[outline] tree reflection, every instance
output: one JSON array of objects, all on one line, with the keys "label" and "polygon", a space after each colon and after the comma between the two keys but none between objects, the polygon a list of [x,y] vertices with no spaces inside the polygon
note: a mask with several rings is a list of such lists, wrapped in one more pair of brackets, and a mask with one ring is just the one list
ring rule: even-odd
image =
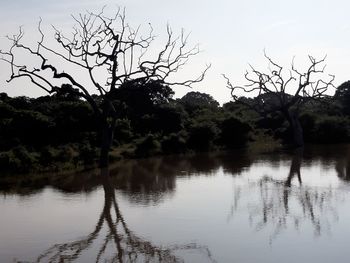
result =
[{"label": "tree reflection", "polygon": [[175,255],[175,252],[182,250],[194,250],[203,254],[212,262],[215,262],[212,257],[208,248],[193,243],[185,245],[176,245],[168,247],[156,246],[150,241],[136,235],[129,227],[126,222],[118,205],[114,186],[108,170],[104,169],[101,173],[102,182],[104,193],[104,206],[93,231],[86,236],[76,241],[62,244],[57,244],[51,247],[37,258],[37,262],[72,262],[79,259],[85,251],[91,250],[95,258],[95,262],[183,262],[180,258]]},{"label": "tree reflection", "polygon": [[336,171],[339,178],[346,181],[350,181],[350,151],[348,151],[344,154],[343,154],[342,158],[338,158],[335,167]]},{"label": "tree reflection", "polygon": [[[337,212],[335,208],[338,197],[335,191],[330,187],[312,187],[303,184],[300,170],[303,158],[303,149],[297,149],[293,155],[289,171],[287,178],[283,180],[274,178],[272,176],[266,175],[261,178],[256,182],[249,185],[248,193],[257,192],[257,196],[252,197],[248,202],[249,218],[250,223],[254,226],[257,231],[267,228],[272,228],[272,233],[270,236],[270,241],[277,237],[282,231],[292,228],[296,230],[300,230],[302,226],[310,226],[315,236],[319,236],[324,232],[330,232],[330,222],[337,219]],[[235,188],[234,200],[231,211],[233,212],[238,209],[240,198],[242,195],[242,188]],[[250,188],[254,187],[254,191]]]},{"label": "tree reflection", "polygon": [[[214,176],[218,170],[222,168],[225,173],[238,174],[251,165],[254,160],[253,156],[238,151],[227,153],[206,153],[187,155],[169,156],[149,158],[148,159],[126,160],[119,162],[110,167],[110,179],[112,183],[119,190],[128,193],[127,197],[130,201],[145,204],[156,204],[162,201],[164,197],[172,194],[175,190],[177,177],[208,176]],[[50,186],[65,193],[75,193],[82,192],[89,193],[95,190],[103,184],[101,179],[99,170],[92,170],[66,174],[21,175],[8,178],[0,176],[0,194],[9,195],[13,194],[26,196],[40,193],[46,187]]]}]

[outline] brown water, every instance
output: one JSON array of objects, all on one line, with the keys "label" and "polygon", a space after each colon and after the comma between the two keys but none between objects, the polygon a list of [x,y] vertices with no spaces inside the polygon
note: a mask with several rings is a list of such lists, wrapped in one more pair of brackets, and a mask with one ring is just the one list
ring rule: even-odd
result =
[{"label": "brown water", "polygon": [[15,185],[0,183],[0,262],[240,262],[350,262],[350,252],[348,244],[350,234],[350,146],[307,147],[303,152],[285,152],[261,155],[249,155],[244,153],[208,154],[183,157],[169,157],[127,161],[119,164],[108,171],[95,171],[61,177],[52,176],[36,181],[25,180]]}]

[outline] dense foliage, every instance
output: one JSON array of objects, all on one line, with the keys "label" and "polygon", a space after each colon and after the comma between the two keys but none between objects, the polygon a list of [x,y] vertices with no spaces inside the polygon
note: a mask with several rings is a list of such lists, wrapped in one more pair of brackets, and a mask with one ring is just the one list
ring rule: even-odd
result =
[{"label": "dense foliage", "polygon": [[[173,93],[171,88],[158,82],[144,84],[136,82],[131,82],[109,95],[119,115],[116,125],[111,158],[134,157],[142,157],[159,154],[183,153],[193,151],[206,151],[220,149],[241,148],[251,141],[256,141],[267,138],[287,144],[290,142],[290,129],[284,117],[277,112],[262,116],[257,114],[238,103],[230,102],[221,106],[210,95],[198,92],[190,92],[180,99],[172,99]],[[19,97],[10,98],[6,93],[0,93],[0,170],[5,171],[17,171],[24,172],[32,170],[48,171],[88,166],[96,163],[100,144],[98,122],[89,104],[85,101],[73,96],[61,89],[60,93],[37,98]],[[348,81],[339,87],[334,97],[318,101],[311,101],[304,105],[299,114],[304,133],[305,141],[311,143],[336,143],[349,141],[350,122],[349,117],[350,85]],[[68,85],[65,89],[71,89]]]}]

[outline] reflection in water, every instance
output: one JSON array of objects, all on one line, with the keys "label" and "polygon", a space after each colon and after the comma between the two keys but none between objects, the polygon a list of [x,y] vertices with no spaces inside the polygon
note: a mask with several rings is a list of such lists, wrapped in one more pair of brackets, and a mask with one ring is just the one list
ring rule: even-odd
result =
[{"label": "reflection in water", "polygon": [[[251,193],[254,192],[258,193],[258,198],[249,201],[248,206],[250,223],[254,225],[256,230],[259,231],[269,226],[273,228],[273,232],[270,236],[270,242],[280,234],[282,230],[287,230],[292,226],[299,231],[303,223],[312,225],[315,236],[320,236],[323,231],[330,232],[330,222],[338,219],[338,215],[336,210],[336,206],[340,200],[339,194],[331,187],[318,187],[303,185],[302,182],[301,168],[303,157],[303,148],[295,150],[292,158],[288,175],[285,180],[277,179],[272,176],[264,175],[256,182],[251,183],[247,190]],[[242,191],[241,187],[235,187],[234,201],[231,210],[231,214],[238,209],[239,200],[242,195]],[[297,181],[297,184],[293,184],[292,181]]]},{"label": "reflection in water", "polygon": [[300,170],[302,161],[303,149],[304,148],[299,148],[297,149],[296,149],[294,154],[292,160],[290,168],[289,174],[285,183],[286,188],[287,187],[291,187],[291,182],[294,176],[296,175],[301,186],[302,183]]},{"label": "reflection in water", "polygon": [[[169,156],[157,158],[152,158],[140,160],[129,160],[121,162],[110,168],[110,172],[112,183],[120,190],[124,190],[133,195],[139,194],[140,199],[135,202],[148,200],[149,202],[159,203],[162,199],[164,194],[170,194],[174,192],[176,177],[181,176],[193,176],[200,175],[215,176],[221,168],[225,173],[236,176],[247,170],[252,164],[261,163],[271,164],[276,167],[280,167],[280,161],[290,160],[290,154],[282,152],[278,153],[261,155],[255,155],[250,153],[236,152],[230,152],[228,153],[206,154],[198,154],[190,156]],[[5,178],[0,177],[0,193],[5,194],[28,195],[38,193],[47,186],[51,186],[64,192],[72,193],[93,191],[102,184],[99,170],[89,172],[85,171],[80,173],[70,174],[65,176],[59,175],[50,175],[41,178],[36,175],[32,177],[27,175],[23,176],[12,176],[9,178]],[[336,146],[310,147],[305,149],[304,153],[294,154],[287,184],[296,176],[301,179],[300,174],[300,166],[302,161],[304,166],[310,167],[319,162],[324,165],[329,164],[332,168],[334,164],[339,177],[344,180],[350,179],[350,146],[346,145],[338,145]],[[155,195],[154,198],[148,195]],[[155,193],[159,193],[158,197]]]},{"label": "reflection in water", "polygon": [[[184,260],[200,262],[217,260],[221,262],[258,262],[281,262],[279,255],[289,253],[291,243],[301,245],[296,256],[300,262],[305,262],[303,255],[313,257],[319,255],[318,245],[323,244],[328,248],[331,241],[319,237],[317,245],[308,237],[326,236],[332,231],[337,242],[332,250],[325,249],[334,256],[345,250],[338,247],[348,239],[347,226],[350,208],[344,200],[348,198],[348,181],[350,177],[350,147],[340,146],[313,147],[291,153],[282,151],[274,154],[255,155],[236,152],[155,158],[124,161],[114,165],[108,172],[99,170],[56,176],[32,177],[28,176],[16,177],[12,183],[0,177],[0,194],[4,196],[0,203],[0,232],[7,232],[7,238],[0,239],[0,262],[7,262],[17,256],[18,251],[24,250],[18,257],[37,260],[37,262],[103,262],[178,262]],[[60,213],[71,213],[75,209],[88,203],[90,207],[77,211],[77,218],[81,218],[80,212],[91,214],[90,220],[94,220],[93,213],[98,218],[93,222],[87,221],[83,227],[71,221],[71,217],[54,217]],[[25,224],[20,220],[13,222],[12,218],[27,217],[27,205],[31,221],[22,229],[34,228],[24,233],[14,233],[10,230]],[[60,210],[47,220],[45,230],[35,221],[41,212],[55,211],[59,206]],[[225,222],[233,193],[232,209],[229,215],[230,222]],[[76,206],[71,205],[69,209],[64,205],[73,199]],[[33,204],[46,199],[44,203],[32,208]],[[9,231],[4,231],[8,226],[12,226]],[[248,253],[252,248],[257,253]],[[103,195],[103,203],[98,202]],[[293,257],[288,262],[296,262]],[[41,236],[34,233],[42,231]],[[58,230],[51,231],[56,225]],[[89,196],[88,201],[81,201]],[[22,241],[23,236],[29,239]],[[202,259],[196,261],[193,257]]]},{"label": "reflection in water", "polygon": [[346,181],[350,181],[350,151],[348,151],[341,157],[343,158],[338,158],[336,163],[335,168],[337,172],[338,177]]},{"label": "reflection in water", "polygon": [[[190,250],[199,252],[205,255],[211,262],[215,262],[208,248],[193,243],[186,245],[174,245],[170,247],[159,247],[144,239],[138,236],[130,230],[122,214],[117,201],[114,187],[107,169],[101,170],[101,176],[104,193],[104,206],[98,220],[94,230],[85,237],[76,241],[62,244],[56,244],[42,254],[37,258],[37,262],[72,262],[78,259],[87,250],[92,249],[95,256],[95,262],[183,262],[173,253],[179,250]],[[94,241],[101,241],[97,248],[93,246]],[[104,235],[103,240],[98,236]]]},{"label": "reflection in water", "polygon": [[[175,192],[176,177],[190,177],[200,175],[215,176],[218,170],[222,167],[226,174],[238,174],[251,165],[252,161],[252,157],[242,153],[233,152],[229,154],[225,153],[211,154],[199,154],[187,156],[170,156],[137,160],[128,160],[121,162],[110,168],[110,181],[117,189],[128,193],[126,197],[132,202],[145,205],[158,204]],[[0,181],[0,193],[5,194],[28,195],[40,193],[45,187],[50,186],[65,193],[76,193],[83,192],[88,193],[94,191],[104,183],[101,179],[99,170],[96,170],[64,175],[51,175],[33,180],[30,176],[16,177],[12,180],[8,181]]]}]

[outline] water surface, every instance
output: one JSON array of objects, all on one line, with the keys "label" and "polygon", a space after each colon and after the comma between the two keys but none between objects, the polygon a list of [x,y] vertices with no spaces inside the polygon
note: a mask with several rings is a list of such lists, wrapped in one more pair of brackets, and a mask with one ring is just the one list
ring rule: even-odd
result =
[{"label": "water surface", "polygon": [[303,151],[288,151],[271,154],[250,154],[241,152],[184,156],[173,156],[121,162],[108,171],[94,171],[62,176],[51,176],[35,181],[27,179],[14,184],[0,183],[0,262],[240,262],[349,262],[350,251],[348,247],[350,214],[350,146],[309,146]]}]

